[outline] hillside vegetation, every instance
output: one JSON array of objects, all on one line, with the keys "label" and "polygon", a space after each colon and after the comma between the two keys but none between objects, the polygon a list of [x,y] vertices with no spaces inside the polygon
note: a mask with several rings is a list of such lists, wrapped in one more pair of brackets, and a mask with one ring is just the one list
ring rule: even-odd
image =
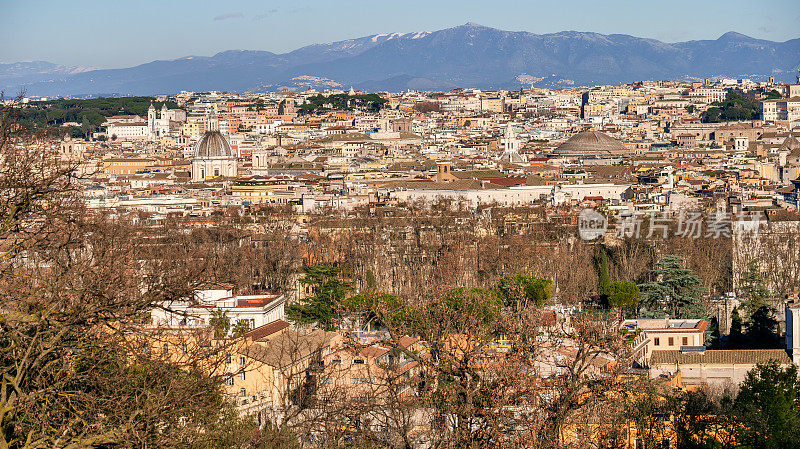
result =
[{"label": "hillside vegetation", "polygon": [[[57,132],[60,128],[62,133],[69,132],[72,137],[88,137],[99,129],[108,117],[118,115],[139,115],[146,119],[147,111],[151,103],[159,110],[165,102],[156,102],[153,97],[136,97],[102,98],[81,100],[77,99],[60,99],[56,100],[32,102],[22,109],[20,122],[23,126],[32,131],[40,131]],[[61,125],[71,122],[79,123],[79,126],[70,126],[65,128]],[[166,102],[168,109],[179,107],[173,102]]]}]

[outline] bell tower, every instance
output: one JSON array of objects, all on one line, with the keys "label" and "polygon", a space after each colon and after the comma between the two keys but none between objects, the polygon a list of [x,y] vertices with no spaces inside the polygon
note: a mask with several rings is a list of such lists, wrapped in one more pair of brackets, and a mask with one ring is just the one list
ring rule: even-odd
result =
[{"label": "bell tower", "polygon": [[156,112],[155,106],[151,103],[148,109],[147,121],[148,129],[148,135],[151,139],[155,137]]},{"label": "bell tower", "polygon": [[518,153],[520,144],[519,139],[517,139],[511,123],[509,122],[507,126],[506,130],[504,134],[503,143],[505,147],[505,153]]}]

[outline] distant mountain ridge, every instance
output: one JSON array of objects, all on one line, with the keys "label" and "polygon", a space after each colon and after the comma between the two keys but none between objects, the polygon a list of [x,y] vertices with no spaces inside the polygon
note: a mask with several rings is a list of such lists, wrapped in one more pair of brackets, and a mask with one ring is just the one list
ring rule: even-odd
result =
[{"label": "distant mountain ridge", "polygon": [[69,67],[43,61],[23,61],[25,62],[5,63],[0,63],[0,90],[7,90],[16,86],[27,85],[38,82],[45,82],[96,69],[89,67]]},{"label": "distant mountain ridge", "polygon": [[563,87],[574,85],[615,84],[648,79],[700,79],[705,77],[762,78],[772,75],[779,81],[791,81],[800,62],[800,39],[778,42],[756,39],[734,32],[727,33],[715,40],[701,40],[673,43],[625,35],[570,31],[547,34],[500,30],[470,23],[457,27],[431,32],[382,34],[324,44],[311,45],[281,55],[266,51],[230,50],[209,57],[193,56],[172,60],[162,60],[122,69],[87,70],[43,66],[29,67],[12,64],[0,64],[0,87],[9,95],[24,89],[28,95],[67,96],[96,95],[149,95],[187,90],[198,91],[216,90],[238,92],[273,90],[286,86],[295,88],[343,86],[369,90],[448,90],[455,87],[467,87],[516,89],[524,85]]}]

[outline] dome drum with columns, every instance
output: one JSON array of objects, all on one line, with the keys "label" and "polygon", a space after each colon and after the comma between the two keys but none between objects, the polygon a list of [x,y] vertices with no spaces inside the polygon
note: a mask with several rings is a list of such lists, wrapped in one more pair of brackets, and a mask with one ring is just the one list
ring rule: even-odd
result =
[{"label": "dome drum with columns", "polygon": [[194,146],[192,161],[191,166],[192,182],[202,182],[209,178],[224,177],[232,178],[237,176],[238,170],[237,157],[227,140],[219,131],[217,126],[215,126],[215,120],[209,121],[209,129]]}]

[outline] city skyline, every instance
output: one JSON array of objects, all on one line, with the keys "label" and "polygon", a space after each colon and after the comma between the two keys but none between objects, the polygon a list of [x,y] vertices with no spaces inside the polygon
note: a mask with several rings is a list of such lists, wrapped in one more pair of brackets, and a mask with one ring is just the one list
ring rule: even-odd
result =
[{"label": "city skyline", "polygon": [[654,1],[619,0],[386,2],[361,0],[178,0],[129,2],[0,0],[0,370],[0,448],[37,448],[428,449],[441,448],[800,449],[800,88],[800,0]]},{"label": "city skyline", "polygon": [[[537,2],[521,5],[503,1],[487,4],[471,1],[458,3],[442,2],[433,5],[414,0],[397,9],[394,5],[376,5],[360,0],[349,0],[335,3],[306,0],[292,4],[248,1],[191,3],[182,1],[163,3],[147,1],[136,5],[100,3],[86,0],[64,4],[45,5],[42,1],[30,8],[31,2],[4,1],[3,6],[6,13],[0,17],[0,40],[7,43],[0,51],[0,63],[40,60],[63,65],[102,68],[126,67],[157,60],[166,60],[190,56],[209,56],[225,50],[260,50],[283,53],[312,44],[338,41],[384,33],[405,33],[437,30],[472,22],[499,29],[544,34],[570,30],[614,34],[625,34],[668,42],[715,39],[731,30],[756,38],[781,42],[798,37],[797,30],[800,25],[800,9],[789,0],[779,0],[757,3],[742,1],[729,2],[723,12],[714,5],[679,1],[666,10],[657,5],[628,1],[608,3],[575,0],[571,8],[564,8],[559,4]],[[707,20],[724,13],[725,20]],[[133,31],[118,34],[120,28]],[[651,20],[657,14],[659,21]],[[346,26],[329,26],[333,23]]]}]

